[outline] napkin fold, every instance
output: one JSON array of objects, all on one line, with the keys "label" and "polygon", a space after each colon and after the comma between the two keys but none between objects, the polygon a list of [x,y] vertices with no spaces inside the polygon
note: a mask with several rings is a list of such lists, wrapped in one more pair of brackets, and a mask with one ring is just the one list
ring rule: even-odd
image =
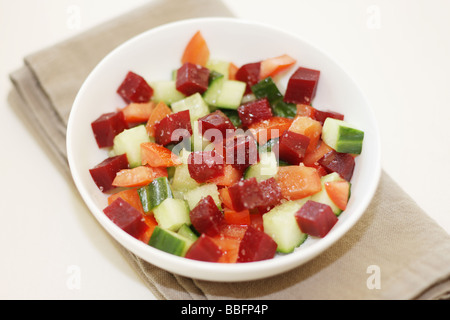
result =
[{"label": "napkin fold", "polygon": [[[191,279],[167,272],[143,260],[116,243],[118,248],[147,285],[157,299],[178,300],[227,299],[265,299],[274,300],[287,299],[450,299],[450,236],[439,226],[383,171],[377,191],[370,205],[362,217],[352,229],[324,253],[303,265],[280,275],[253,281],[233,283],[223,283]],[[32,130],[44,149],[48,150],[50,159],[58,163],[62,172],[72,182],[67,161],[65,138],[67,122],[74,99],[84,80],[99,61],[114,48],[135,35],[162,24],[188,18],[212,16],[232,16],[231,11],[219,0],[162,0],[151,3],[60,43],[25,57],[23,67],[10,75],[13,86],[8,102],[24,120],[24,124]]]}]

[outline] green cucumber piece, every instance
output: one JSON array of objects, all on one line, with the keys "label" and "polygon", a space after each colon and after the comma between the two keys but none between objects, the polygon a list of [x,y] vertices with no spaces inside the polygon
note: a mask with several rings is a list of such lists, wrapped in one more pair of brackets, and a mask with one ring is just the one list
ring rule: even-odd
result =
[{"label": "green cucumber piece", "polygon": [[185,95],[180,92],[176,89],[176,80],[168,80],[166,81],[159,81],[151,82],[150,85],[153,89],[153,93],[152,100],[156,102],[163,102],[170,106],[172,103],[176,102],[185,98]]},{"label": "green cucumber piece", "polygon": [[219,108],[232,109],[236,110],[240,105],[246,89],[246,83],[240,81],[234,80],[225,80],[222,86],[220,94],[217,100],[217,107]]},{"label": "green cucumber piece", "polygon": [[222,206],[221,205],[221,201],[219,197],[219,193],[217,185],[211,183],[207,183],[199,186],[193,189],[187,191],[184,195],[185,200],[187,201],[190,209],[191,210],[195,207],[202,198],[211,195],[215,202],[218,207]]},{"label": "green cucumber piece", "polygon": [[153,247],[168,253],[173,254],[179,256],[184,256],[190,247],[194,242],[172,231],[164,229],[156,225],[148,244]]},{"label": "green cucumber piece", "polygon": [[222,74],[227,80],[229,77],[229,70],[230,62],[222,60],[212,59],[207,62],[206,67],[207,68],[213,73],[213,72]]},{"label": "green cucumber piece", "polygon": [[322,139],[325,143],[338,152],[345,153],[360,154],[362,150],[362,146],[364,137],[364,132],[358,129],[345,121],[332,118],[328,117],[325,121],[323,126],[322,133]]},{"label": "green cucumber piece", "polygon": [[174,113],[182,111],[189,110],[191,120],[191,124],[192,123],[200,118],[209,114],[210,112],[209,108],[207,104],[202,97],[201,93],[197,93],[178,101],[171,104],[171,107]]},{"label": "green cucumber piece", "polygon": [[209,140],[203,137],[199,129],[199,124],[198,120],[195,120],[192,124],[191,146],[191,150],[196,151],[204,151],[213,150],[214,146]]},{"label": "green cucumber piece", "polygon": [[185,224],[183,224],[179,229],[177,233],[182,236],[194,242],[198,239],[198,235],[193,231],[189,225]]},{"label": "green cucumber piece", "polygon": [[277,244],[277,251],[281,253],[288,253],[293,252],[295,248],[301,245],[306,239],[308,235],[301,231],[296,221],[295,214],[310,197],[304,199],[284,202],[283,204],[277,206],[263,215],[263,220],[264,232],[268,234]]},{"label": "green cucumber piece", "polygon": [[113,149],[115,155],[126,154],[128,159],[129,164],[131,168],[137,167],[142,164],[141,157],[141,149],[140,147],[141,143],[154,141],[148,134],[144,125],[140,125],[133,128],[125,130],[119,134],[114,138],[114,142]]},{"label": "green cucumber piece", "polygon": [[171,183],[171,187],[173,194],[175,198],[184,199],[184,194],[188,191],[196,188],[200,186],[200,184],[191,178],[188,167],[187,162],[190,152],[185,149],[180,151],[180,159],[183,164],[176,166],[174,173]]},{"label": "green cucumber piece", "polygon": [[167,198],[173,198],[173,194],[169,184],[168,177],[159,177],[152,181],[149,185],[142,187],[138,188],[138,193],[145,213],[149,213],[150,212],[159,205]]},{"label": "green cucumber piece", "polygon": [[254,177],[255,177],[258,182],[260,182],[276,176],[278,171],[278,164],[276,156],[274,152],[264,152],[260,154],[260,161],[257,163],[252,165],[245,171],[244,175],[244,179],[248,179]]},{"label": "green cucumber piece", "polygon": [[325,188],[325,183],[327,182],[338,181],[346,181],[337,173],[334,172],[329,174],[322,177],[321,178],[322,190],[317,193],[311,196],[311,200],[325,204],[329,205],[336,216],[339,216],[342,212],[342,210],[335,205],[328,195],[328,194]]},{"label": "green cucumber piece", "polygon": [[210,81],[208,88],[204,93],[203,96],[204,101],[210,106],[213,107],[217,107],[217,103],[219,96],[221,93],[221,89],[226,79],[225,77],[218,77]]},{"label": "green cucumber piece", "polygon": [[284,98],[277,86],[271,77],[267,77],[251,87],[252,91],[257,99],[267,98],[271,106],[274,116],[278,116],[288,118],[294,118],[297,113],[297,108],[295,104],[283,102],[283,98]]},{"label": "green cucumber piece", "polygon": [[187,203],[183,199],[166,198],[163,202],[153,209],[153,213],[156,220],[161,228],[172,231],[178,231],[181,226],[185,224],[190,225],[191,223],[189,213],[189,209]]}]

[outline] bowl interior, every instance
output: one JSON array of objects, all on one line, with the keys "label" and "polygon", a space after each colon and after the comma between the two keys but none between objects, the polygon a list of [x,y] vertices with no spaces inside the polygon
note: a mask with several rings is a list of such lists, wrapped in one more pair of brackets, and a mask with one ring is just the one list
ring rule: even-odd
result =
[{"label": "bowl interior", "polygon": [[[82,197],[93,214],[101,224],[118,242],[143,259],[168,271],[194,278],[218,281],[241,281],[262,278],[280,273],[302,264],[321,253],[350,229],[364,212],[376,189],[380,173],[380,150],[377,126],[373,112],[364,95],[348,74],[329,56],[295,35],[266,25],[229,18],[202,18],[176,22],[150,30],[124,43],[103,59],[87,78],[75,100],[69,121],[67,135],[67,147],[69,163],[75,183]],[[356,161],[356,166],[352,181],[352,196],[347,209],[340,217],[339,222],[325,238],[309,240],[292,254],[279,256],[274,259],[260,262],[233,265],[208,263],[189,260],[164,253],[136,240],[115,226],[103,213],[108,197],[98,190],[88,171],[107,157],[107,151],[98,149],[89,124],[100,115],[126,105],[115,92],[127,72],[131,70],[143,76],[147,81],[168,80],[173,70],[179,67],[181,55],[189,39],[198,29],[203,33],[211,52],[211,58],[221,59],[234,62],[237,66],[271,57],[287,54],[297,59],[297,64],[279,80],[280,89],[284,91],[290,74],[299,66],[321,70],[321,76],[313,106],[322,110],[332,110],[345,114],[346,120],[365,131],[363,151]]]}]

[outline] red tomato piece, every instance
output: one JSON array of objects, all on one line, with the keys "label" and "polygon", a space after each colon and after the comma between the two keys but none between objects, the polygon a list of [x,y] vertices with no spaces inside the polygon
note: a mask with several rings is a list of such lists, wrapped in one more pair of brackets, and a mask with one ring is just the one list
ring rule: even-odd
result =
[{"label": "red tomato piece", "polygon": [[288,200],[295,200],[304,198],[319,192],[322,188],[319,174],[315,168],[300,165],[298,166],[288,166],[280,167],[278,171],[277,180],[284,198]]},{"label": "red tomato piece", "polygon": [[320,122],[312,119],[309,117],[303,116],[299,116],[294,119],[292,124],[289,129],[289,130],[308,137],[310,141],[308,146],[306,152],[312,152],[316,147],[321,137],[322,131],[322,126]]},{"label": "red tomato piece", "polygon": [[142,165],[148,165],[152,167],[170,167],[180,165],[181,161],[178,156],[173,153],[168,149],[156,143],[150,142],[146,142],[141,144],[141,151]]},{"label": "red tomato piece", "polygon": [[158,123],[167,116],[171,114],[172,114],[172,110],[163,102],[159,102],[155,107],[152,112],[150,116],[146,125],[146,129],[150,137],[155,137],[155,125]]},{"label": "red tomato piece", "polygon": [[265,144],[268,140],[279,137],[287,130],[288,130],[291,125],[293,121],[292,119],[281,117],[272,117],[272,118],[265,120],[260,121],[252,124],[248,128],[260,145]]},{"label": "red tomato piece", "polygon": [[121,110],[123,112],[125,120],[128,124],[140,123],[147,122],[151,115],[155,107],[155,103],[151,101],[150,102],[144,103],[131,103]]},{"label": "red tomato piece", "polygon": [[148,166],[140,166],[135,168],[129,169],[125,169],[118,172],[112,184],[116,187],[140,187],[145,186],[152,182],[155,179],[159,177],[168,177],[167,169],[162,167],[160,168],[155,168]]},{"label": "red tomato piece", "polygon": [[194,35],[190,40],[186,46],[181,59],[181,63],[183,64],[187,62],[200,65],[205,67],[209,59],[210,53],[207,43],[200,31],[197,31]]},{"label": "red tomato piece", "polygon": [[350,191],[350,184],[346,181],[333,181],[331,182],[326,182],[325,185],[325,189],[330,198],[336,205],[339,209],[344,210],[346,209],[349,197]]},{"label": "red tomato piece", "polygon": [[268,77],[273,77],[295,64],[296,60],[288,55],[285,54],[280,56],[267,59],[261,62],[260,73],[260,79],[264,79]]}]

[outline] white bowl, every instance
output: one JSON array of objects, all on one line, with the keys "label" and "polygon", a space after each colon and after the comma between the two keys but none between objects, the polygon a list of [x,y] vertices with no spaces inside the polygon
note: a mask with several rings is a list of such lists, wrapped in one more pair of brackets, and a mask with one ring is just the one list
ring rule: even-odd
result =
[{"label": "white bowl", "polygon": [[[67,145],[68,159],[74,181],[83,199],[101,225],[123,246],[146,261],[170,272],[197,279],[226,282],[254,280],[279,274],[305,263],[327,249],[348,231],[364,213],[375,192],[380,177],[380,143],[378,130],[374,114],[366,98],[357,85],[341,66],[325,53],[294,34],[263,24],[230,18],[199,18],[171,23],[150,30],[122,44],[103,59],[88,77],[76,97],[69,120],[67,134]],[[258,262],[235,264],[224,264],[195,261],[165,253],[135,239],[120,229],[105,216],[103,210],[107,205],[107,196],[98,190],[88,171],[107,157],[107,153],[97,147],[90,125],[98,116],[124,106],[124,101],[115,93],[127,71],[132,70],[150,81],[169,79],[172,71],[179,66],[183,50],[188,41],[197,30],[201,30],[211,51],[211,57],[231,61],[239,65],[285,54],[297,58],[297,63],[281,80],[281,88],[286,86],[289,75],[299,66],[321,70],[321,75],[314,103],[315,108],[325,110],[329,109],[345,114],[346,120],[365,131],[363,152],[356,160],[356,166],[352,180],[352,195],[346,211],[339,217],[339,221],[326,237],[308,241],[293,253]]]}]

